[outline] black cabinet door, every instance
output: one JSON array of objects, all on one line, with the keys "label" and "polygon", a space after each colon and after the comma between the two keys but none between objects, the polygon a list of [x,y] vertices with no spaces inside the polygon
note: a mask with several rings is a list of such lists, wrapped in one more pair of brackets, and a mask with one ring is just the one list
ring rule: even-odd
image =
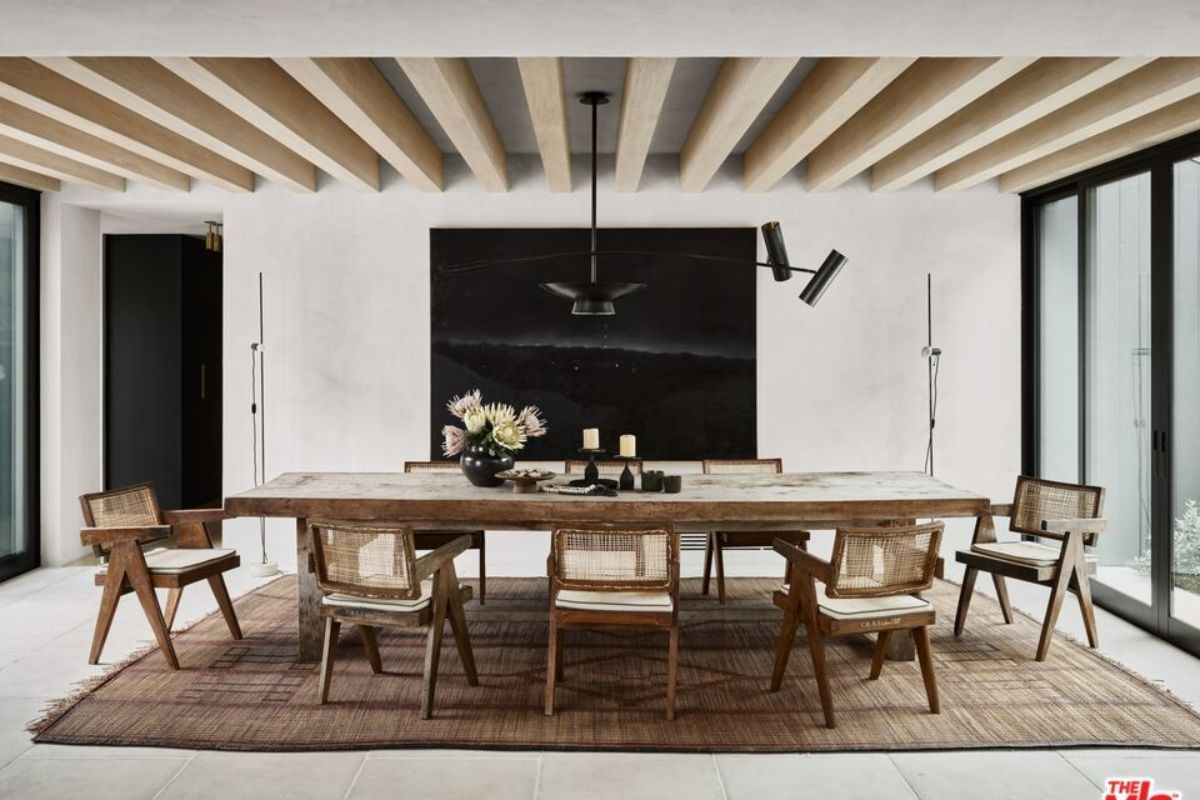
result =
[{"label": "black cabinet door", "polygon": [[205,250],[202,239],[185,238],[183,242],[182,274],[183,278],[182,385],[182,449],[183,489],[182,502],[185,507],[195,507],[219,503],[222,496],[222,446],[222,279],[220,254]]}]

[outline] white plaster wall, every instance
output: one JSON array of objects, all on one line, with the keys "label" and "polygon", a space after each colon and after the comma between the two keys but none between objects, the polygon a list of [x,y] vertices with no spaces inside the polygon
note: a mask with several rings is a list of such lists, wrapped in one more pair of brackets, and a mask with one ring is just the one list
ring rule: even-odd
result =
[{"label": "white plaster wall", "polygon": [[[816,265],[831,246],[847,254],[851,261],[816,310],[797,301],[801,281],[776,285],[763,270],[759,293],[759,451],[784,457],[787,469],[922,469],[925,441],[926,373],[920,350],[925,341],[925,272],[934,274],[935,337],[943,348],[937,473],[949,481],[1006,499],[1020,459],[1019,201],[988,186],[962,193],[935,194],[925,185],[895,194],[871,194],[862,180],[829,194],[808,194],[790,180],[768,194],[744,194],[733,164],[703,194],[680,193],[675,164],[654,162],[639,194],[613,194],[603,163],[599,220],[606,226],[756,226],[768,219],[781,220],[794,261]],[[448,192],[422,195],[392,174],[382,193],[361,193],[329,181],[316,195],[298,195],[268,184],[251,195],[207,194],[163,203],[221,205],[225,226],[225,412],[224,479],[227,494],[251,485],[249,344],[256,338],[256,280],[262,269],[266,288],[268,470],[398,470],[405,459],[427,458],[429,393],[428,229],[439,226],[584,227],[589,217],[585,175],[579,171],[574,193],[549,195],[535,161],[512,159],[512,190],[505,194],[484,194],[452,161]],[[540,574],[544,567],[545,542],[536,534],[495,535],[489,547],[490,574]],[[227,524],[227,537],[249,561],[257,555],[257,524],[244,520]],[[274,521],[269,529],[271,556],[289,566],[295,529],[286,521]],[[106,199],[75,193],[72,202],[150,207],[157,197],[140,188],[127,196]],[[775,567],[772,555],[730,558],[730,573]],[[947,539],[947,549],[964,544],[970,530],[959,524]],[[473,574],[474,558],[467,556],[461,572]]]}]

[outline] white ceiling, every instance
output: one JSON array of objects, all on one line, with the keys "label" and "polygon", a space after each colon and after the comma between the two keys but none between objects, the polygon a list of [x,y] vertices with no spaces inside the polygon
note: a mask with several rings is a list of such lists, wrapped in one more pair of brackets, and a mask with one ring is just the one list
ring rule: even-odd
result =
[{"label": "white ceiling", "polygon": [[572,55],[583,56],[868,55],[872,56],[1065,55],[1200,55],[1200,2],[1193,0],[593,0],[154,0],[0,0],[0,55],[107,55],[436,56]]}]

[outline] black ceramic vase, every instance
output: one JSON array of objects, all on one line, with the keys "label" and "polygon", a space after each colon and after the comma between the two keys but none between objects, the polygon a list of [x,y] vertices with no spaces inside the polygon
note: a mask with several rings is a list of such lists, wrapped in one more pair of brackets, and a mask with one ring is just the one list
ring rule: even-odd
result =
[{"label": "black ceramic vase", "polygon": [[477,444],[467,444],[460,459],[460,468],[471,484],[481,487],[494,487],[502,485],[504,481],[496,477],[496,473],[511,469],[514,465],[514,461],[511,455],[507,453],[494,457],[489,454],[485,446]]}]

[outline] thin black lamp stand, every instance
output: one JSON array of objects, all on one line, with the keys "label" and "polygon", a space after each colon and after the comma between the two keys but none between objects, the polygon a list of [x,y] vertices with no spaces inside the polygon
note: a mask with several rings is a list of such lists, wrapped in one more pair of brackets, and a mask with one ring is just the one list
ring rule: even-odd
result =
[{"label": "thin black lamp stand", "polygon": [[940,367],[941,348],[933,346],[932,325],[932,278],[931,273],[927,273],[927,344],[922,350],[922,357],[927,361],[928,371],[928,436],[925,465],[925,470],[930,476],[934,476],[934,435],[936,423],[938,396],[937,384]]},{"label": "thin black lamp stand", "polygon": [[[263,276],[261,270],[258,274],[258,319],[259,325],[258,340],[251,343],[252,400],[251,407],[252,422],[253,482],[256,488],[266,480],[265,445],[265,366]],[[248,566],[249,573],[257,577],[268,577],[278,574],[280,570],[276,562],[268,560],[266,549],[266,525],[265,518],[259,517],[260,545],[260,562]]]}]

